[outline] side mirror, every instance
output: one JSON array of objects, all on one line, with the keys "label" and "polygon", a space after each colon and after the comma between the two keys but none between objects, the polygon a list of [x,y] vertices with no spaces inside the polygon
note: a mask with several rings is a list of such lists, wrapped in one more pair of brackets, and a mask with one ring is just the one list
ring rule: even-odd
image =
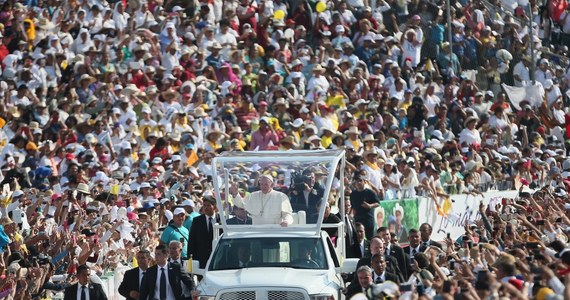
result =
[{"label": "side mirror", "polygon": [[205,272],[205,269],[201,269],[199,266],[199,261],[197,260],[192,260],[192,274],[197,275],[203,276]]},{"label": "side mirror", "polygon": [[352,273],[356,272],[356,268],[358,264],[359,259],[357,258],[347,258],[343,260],[341,268],[343,274],[344,273]]}]

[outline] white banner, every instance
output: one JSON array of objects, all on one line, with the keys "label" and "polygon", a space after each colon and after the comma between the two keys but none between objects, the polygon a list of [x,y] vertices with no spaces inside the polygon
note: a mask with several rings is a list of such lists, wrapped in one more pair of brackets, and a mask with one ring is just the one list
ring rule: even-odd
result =
[{"label": "white banner", "polygon": [[536,107],[540,106],[543,100],[543,97],[545,93],[544,89],[541,84],[537,82],[533,86],[529,81],[528,86],[522,87],[515,87],[502,84],[502,86],[508,98],[513,105],[516,110],[521,110],[520,103],[524,100],[529,101],[531,106]]},{"label": "white banner", "polygon": [[464,233],[464,227],[466,220],[473,221],[480,219],[478,209],[481,199],[486,206],[491,201],[496,202],[503,198],[515,198],[518,193],[517,189],[508,191],[493,191],[484,193],[483,196],[476,196],[464,194],[452,195],[452,206],[451,210],[447,216],[443,217],[438,214],[436,206],[433,200],[428,198],[420,198],[418,201],[418,225],[425,223],[431,224],[433,228],[432,239],[438,241],[444,240],[449,232],[452,238],[457,238]]}]

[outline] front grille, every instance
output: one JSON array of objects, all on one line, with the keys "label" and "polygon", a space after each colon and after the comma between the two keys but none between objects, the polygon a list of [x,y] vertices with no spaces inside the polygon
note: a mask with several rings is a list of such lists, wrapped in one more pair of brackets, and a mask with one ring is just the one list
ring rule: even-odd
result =
[{"label": "front grille", "polygon": [[270,300],[305,300],[303,293],[294,291],[268,291],[268,295],[267,299]]},{"label": "front grille", "polygon": [[222,292],[218,300],[306,300],[305,294],[301,291],[289,290],[277,290],[263,289],[259,289],[254,291],[232,291]]},{"label": "front grille", "polygon": [[219,299],[222,300],[256,300],[256,292],[254,291],[242,291],[238,292],[227,292],[222,294]]}]

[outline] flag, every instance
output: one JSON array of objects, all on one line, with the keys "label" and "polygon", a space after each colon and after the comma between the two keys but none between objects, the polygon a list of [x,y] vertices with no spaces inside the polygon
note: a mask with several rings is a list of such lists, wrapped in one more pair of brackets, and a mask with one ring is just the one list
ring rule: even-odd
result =
[{"label": "flag", "polygon": [[114,195],[119,195],[120,188],[121,187],[117,184],[111,186],[110,193]]},{"label": "flag", "polygon": [[191,274],[192,274],[192,264],[193,260],[192,257],[190,257],[187,262],[187,270],[188,268],[187,272]]},{"label": "flag", "polygon": [[192,150],[190,155],[187,160],[187,166],[189,167],[193,165],[198,161],[198,157],[195,151],[193,150]]},{"label": "flag", "polygon": [[442,209],[444,214],[447,215],[449,214],[452,208],[452,202],[450,198],[451,197],[447,197],[444,201],[443,205],[443,209]]},{"label": "flag", "polygon": [[132,263],[132,267],[135,268],[139,267],[138,266],[138,262],[136,258],[137,257],[133,257]]}]

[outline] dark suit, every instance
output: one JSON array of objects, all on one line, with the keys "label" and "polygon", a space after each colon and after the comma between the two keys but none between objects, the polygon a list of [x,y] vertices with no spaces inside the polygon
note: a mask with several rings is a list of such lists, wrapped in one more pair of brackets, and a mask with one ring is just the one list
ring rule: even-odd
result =
[{"label": "dark suit", "polygon": [[[92,300],[107,300],[107,297],[101,285],[96,283],[90,283],[88,288],[89,292],[89,299]],[[77,300],[77,295],[78,291],[79,283],[76,283],[65,289],[64,294],[64,300]]]},{"label": "dark suit", "polygon": [[[393,257],[389,255],[385,255],[386,265],[386,272],[388,272],[394,274],[399,278],[399,282],[404,282],[404,279],[402,273],[399,268],[398,262],[397,262],[396,258]],[[371,259],[372,255],[368,255],[363,257],[358,261],[356,269],[358,270],[358,268],[364,265],[371,267]],[[358,280],[356,274],[354,278],[352,281],[353,282]]]},{"label": "dark suit", "polygon": [[119,294],[129,300],[136,300],[136,298],[132,298],[128,295],[131,291],[135,291],[139,292],[139,284],[140,280],[139,276],[140,270],[138,267],[136,267],[125,272],[123,280],[120,285],[118,289]]},{"label": "dark suit", "polygon": [[252,225],[252,218],[248,216],[245,220],[241,220],[236,217],[231,218],[226,220],[226,223],[229,225]]},{"label": "dark suit", "polygon": [[397,284],[401,283],[400,282],[399,278],[396,274],[386,271],[385,270],[384,275],[385,280],[383,281],[378,281],[378,279],[375,279],[375,276],[377,276],[373,273],[372,277],[376,284],[382,283],[387,281],[391,281]]},{"label": "dark suit", "polygon": [[[183,300],[185,299],[182,293],[182,288],[181,284],[182,282],[191,289],[194,289],[195,285],[191,277],[188,273],[181,269],[180,264],[176,263],[167,263],[169,283],[176,300]],[[156,284],[159,270],[157,264],[147,269],[142,283],[138,300],[155,300],[155,289],[158,288]]]},{"label": "dark suit", "polygon": [[213,231],[209,232],[206,215],[201,215],[195,218],[194,218],[190,233],[190,240],[187,253],[192,256],[193,260],[198,260],[200,268],[205,268],[207,262],[212,251]]},{"label": "dark suit", "polygon": [[344,219],[338,212],[337,217],[344,221],[345,235],[345,244],[346,252],[345,256],[348,258],[359,258],[362,256],[358,256],[358,252],[353,252],[353,246],[356,242],[356,238],[357,234],[355,226],[354,218],[349,215],[345,215]]},{"label": "dark suit", "polygon": [[396,259],[398,264],[399,269],[403,278],[403,281],[407,281],[409,277],[409,259],[402,248],[396,245],[390,244],[390,252],[386,254],[388,254]]},{"label": "dark suit", "polygon": [[359,243],[355,243],[350,246],[347,250],[347,258],[361,258],[365,256],[370,256],[370,243],[368,240],[364,240],[364,253],[361,252],[360,244]]},{"label": "dark suit", "polygon": [[308,195],[308,200],[305,196],[304,191],[295,190],[290,193],[290,201],[292,208],[293,212],[304,211],[306,212],[307,219],[307,223],[316,223],[318,217],[319,211],[317,211],[317,206],[321,203],[323,195],[322,192],[318,189],[313,188]]},{"label": "dark suit", "polygon": [[362,292],[362,288],[358,280],[357,280],[357,276],[355,276],[356,280],[352,282],[348,285],[346,295],[346,299],[349,299],[355,295]]}]

